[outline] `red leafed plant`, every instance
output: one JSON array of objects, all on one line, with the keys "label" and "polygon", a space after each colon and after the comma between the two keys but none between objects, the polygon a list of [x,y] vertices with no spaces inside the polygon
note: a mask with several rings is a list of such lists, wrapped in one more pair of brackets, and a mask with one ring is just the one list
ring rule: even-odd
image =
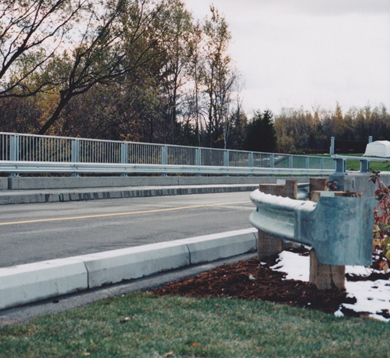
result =
[{"label": "red leafed plant", "polygon": [[368,170],[372,173],[370,179],[374,184],[378,184],[378,188],[375,192],[375,196],[378,202],[374,210],[374,219],[373,242],[373,268],[387,272],[389,268],[390,258],[390,190],[380,179],[380,172],[372,169]]}]

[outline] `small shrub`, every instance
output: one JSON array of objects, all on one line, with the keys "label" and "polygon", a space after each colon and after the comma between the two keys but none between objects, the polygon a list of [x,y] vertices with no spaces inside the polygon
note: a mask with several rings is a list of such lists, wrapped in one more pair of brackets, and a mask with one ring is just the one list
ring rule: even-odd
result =
[{"label": "small shrub", "polygon": [[390,256],[390,190],[380,179],[380,172],[372,169],[368,170],[372,173],[370,179],[374,184],[378,184],[378,188],[375,192],[375,197],[378,202],[374,210],[374,219],[373,242],[373,268],[387,272],[389,268]]}]

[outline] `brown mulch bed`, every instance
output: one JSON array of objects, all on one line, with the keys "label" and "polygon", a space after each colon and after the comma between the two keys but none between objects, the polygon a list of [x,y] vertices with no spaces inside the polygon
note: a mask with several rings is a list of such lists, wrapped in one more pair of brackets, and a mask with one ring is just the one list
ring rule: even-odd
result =
[{"label": "brown mulch bed", "polygon": [[[269,259],[267,263],[261,263],[255,258],[233,264],[226,264],[193,277],[188,277],[168,284],[151,292],[158,295],[176,295],[190,297],[228,297],[249,300],[261,300],[284,304],[291,306],[313,309],[332,314],[337,311],[342,303],[356,303],[356,298],[347,297],[346,291],[324,290],[318,290],[315,285],[305,282],[285,279],[286,273],[273,271],[270,267],[275,264],[276,256]],[[349,309],[341,308],[345,316],[366,316],[367,313],[357,313]],[[304,251],[301,255],[308,255]]]}]

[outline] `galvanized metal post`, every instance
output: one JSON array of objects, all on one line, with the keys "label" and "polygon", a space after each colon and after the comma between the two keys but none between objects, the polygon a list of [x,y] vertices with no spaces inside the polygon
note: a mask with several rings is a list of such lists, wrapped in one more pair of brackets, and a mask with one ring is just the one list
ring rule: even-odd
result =
[{"label": "galvanized metal post", "polygon": [[19,135],[17,134],[10,136],[10,160],[13,161],[19,161]]},{"label": "galvanized metal post", "polygon": [[275,166],[275,158],[274,154],[270,154],[270,168],[274,168]]},{"label": "galvanized metal post", "polygon": [[[72,139],[72,152],[71,154],[72,162],[75,163],[79,162],[79,156],[80,144],[80,140],[78,139]],[[74,173],[76,172],[72,173],[72,177],[78,177],[79,175],[79,173]]]},{"label": "galvanized metal post", "polygon": [[334,159],[335,167],[335,172],[339,174],[342,173],[343,175],[346,171],[346,160],[342,158],[336,158]]},{"label": "galvanized metal post", "polygon": [[224,165],[225,167],[229,167],[229,158],[230,156],[229,157],[229,153],[230,155],[229,150],[225,150],[224,153]]},{"label": "galvanized metal post", "polygon": [[[13,161],[19,161],[19,134],[15,134],[10,136],[10,160]],[[15,172],[10,174],[11,177],[15,177],[19,176],[19,173]]]},{"label": "galvanized metal post", "polygon": [[[224,153],[224,167],[229,167],[229,163],[230,155],[229,150],[225,150]],[[230,176],[226,174],[223,176],[227,177]]]},{"label": "galvanized metal post", "polygon": [[331,155],[335,154],[335,137],[331,137],[331,141],[330,152]]},{"label": "galvanized metal post", "polygon": [[371,163],[367,160],[361,159],[360,162],[360,172],[362,173],[366,173],[368,168],[369,168],[370,164]]},{"label": "galvanized metal post", "polygon": [[[369,167],[370,169],[370,161],[367,161],[366,166],[367,166],[365,171],[363,172],[366,172]],[[368,143],[372,143],[373,141],[373,136],[369,136]],[[362,171],[362,161],[361,163],[361,173]]]},{"label": "galvanized metal post", "polygon": [[196,148],[195,151],[195,165],[197,166],[201,166],[201,148]]},{"label": "galvanized metal post", "polygon": [[248,167],[252,168],[253,166],[253,159],[254,157],[253,152],[249,152],[248,155]]},{"label": "galvanized metal post", "polygon": [[292,169],[293,167],[293,156],[291,155],[289,155],[289,168]]},{"label": "galvanized metal post", "polygon": [[[195,165],[197,166],[201,166],[201,148],[196,148],[195,151]],[[198,173],[197,172],[196,176],[199,177],[202,175]]]},{"label": "galvanized metal post", "polygon": [[[253,161],[254,155],[253,157],[253,152],[249,152],[248,155],[248,166],[249,168],[253,168]],[[254,175],[250,174],[249,173],[249,177],[251,177]]]},{"label": "galvanized metal post", "polygon": [[[163,147],[162,145],[161,160],[162,161],[161,164],[163,165],[167,165],[168,149],[168,148],[165,144]],[[162,177],[166,177],[167,175],[166,173],[162,173],[161,175]]]},{"label": "galvanized metal post", "polygon": [[[125,143],[121,143],[121,163],[126,164],[128,163],[128,143],[124,142]],[[127,173],[121,173],[121,176],[127,176]]]}]

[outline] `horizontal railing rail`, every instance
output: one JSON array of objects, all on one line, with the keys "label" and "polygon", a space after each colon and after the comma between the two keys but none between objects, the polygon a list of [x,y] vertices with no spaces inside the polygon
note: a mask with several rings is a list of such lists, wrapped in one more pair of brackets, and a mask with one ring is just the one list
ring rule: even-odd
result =
[{"label": "horizontal railing rail", "polygon": [[250,215],[250,223],[259,230],[273,237],[310,246],[315,249],[319,262],[329,265],[370,265],[372,260],[372,240],[373,224],[374,198],[334,197],[320,197],[319,202],[296,200],[268,194],[256,190],[251,193],[250,197],[257,210]]},{"label": "horizontal railing rail", "polygon": [[101,173],[136,174],[175,174],[179,173],[184,174],[199,174],[222,175],[316,175],[329,175],[335,172],[330,170],[283,168],[266,168],[244,167],[203,166],[183,165],[142,164],[110,164],[88,163],[71,163],[49,162],[23,162],[7,161],[5,162],[0,162],[0,172],[7,173]]},{"label": "horizontal railing rail", "polygon": [[[219,172],[225,174],[236,172],[243,174],[262,173],[275,174],[282,173],[290,174],[295,173],[305,175],[326,175],[335,172],[333,158],[310,156],[256,152],[161,144],[62,137],[0,132],[0,172],[9,172],[15,169],[17,173],[28,172],[70,172],[79,173],[84,172],[115,173],[119,170],[117,165],[122,165],[123,173],[152,171],[159,172],[174,172],[174,167],[177,173],[217,173],[216,167],[225,168]],[[146,165],[155,167],[140,167],[135,165]],[[92,164],[87,166],[81,164]],[[214,167],[208,169],[203,167]]]}]

